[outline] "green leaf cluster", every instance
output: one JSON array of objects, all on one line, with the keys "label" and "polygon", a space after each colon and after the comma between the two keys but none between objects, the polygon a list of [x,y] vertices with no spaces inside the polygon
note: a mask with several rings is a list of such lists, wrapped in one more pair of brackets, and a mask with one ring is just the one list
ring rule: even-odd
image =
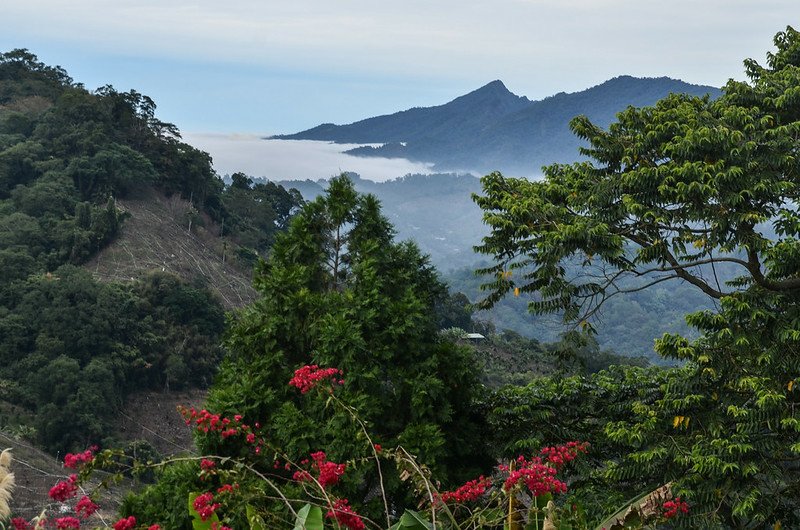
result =
[{"label": "green leaf cluster", "polygon": [[[269,260],[258,265],[254,283],[262,297],[235,317],[226,342],[229,352],[209,396],[208,408],[227,415],[240,414],[267,427],[271,443],[285,451],[290,459],[297,461],[323,448],[336,462],[370,454],[370,446],[351,417],[328,417],[325,400],[316,394],[303,395],[287,384],[296,369],[307,364],[341,368],[345,384],[334,391],[358,413],[377,443],[389,447],[400,444],[435,469],[444,480],[467,478],[484,464],[487,452],[480,435],[481,423],[471,404],[481,389],[470,351],[438,336],[436,306],[447,294],[434,269],[411,242],[393,242],[393,231],[374,196],[357,194],[347,177],[332,179],[327,194],[304,206],[285,233],[278,236]],[[375,476],[361,476],[354,468],[350,487],[351,501],[355,503],[373,487]],[[229,455],[237,449],[218,445],[210,439],[199,440],[202,451]],[[392,491],[400,488],[397,477],[388,479]]]},{"label": "green leaf cluster", "polygon": [[[797,464],[800,441],[796,415],[800,324],[800,261],[797,256],[800,227],[797,208],[798,178],[797,140],[800,129],[800,34],[790,27],[775,37],[776,52],[768,54],[767,67],[746,60],[749,82],[729,81],[718,100],[671,95],[652,107],[628,109],[605,131],[580,116],[571,122],[575,133],[589,141],[588,162],[547,167],[544,181],[528,182],[491,174],[484,178],[484,195],[476,198],[492,231],[479,250],[495,256],[495,264],[482,270],[489,275],[487,306],[515,288],[530,295],[529,309],[536,313],[560,313],[571,322],[588,319],[611,297],[674,280],[693,286],[716,301],[717,308],[687,315],[687,322],[701,334],[696,340],[666,333],[655,345],[660,356],[683,364],[682,368],[656,372],[620,401],[616,412],[591,399],[575,423],[570,391],[561,387],[547,393],[546,409],[534,383],[522,399],[498,406],[492,414],[507,411],[509,422],[530,417],[539,432],[550,420],[559,428],[581,425],[606,461],[589,475],[608,482],[614,490],[647,491],[666,483],[692,506],[690,516],[677,519],[676,527],[713,528],[797,527],[800,523],[800,475]],[[620,397],[621,381],[612,384],[612,395]],[[584,386],[586,378],[557,383]],[[525,438],[513,437],[513,444],[525,443]]]},{"label": "green leaf cluster", "polygon": [[3,428],[27,425],[36,427],[34,441],[53,452],[77,451],[95,443],[110,442],[117,413],[127,395],[136,390],[196,387],[209,384],[222,354],[219,342],[224,323],[224,312],[219,302],[202,286],[188,284],[166,274],[154,274],[134,283],[123,285],[97,283],[87,271],[66,264],[51,274],[31,276],[7,286],[0,301],[0,402],[16,405],[15,414],[5,415],[0,422]]}]

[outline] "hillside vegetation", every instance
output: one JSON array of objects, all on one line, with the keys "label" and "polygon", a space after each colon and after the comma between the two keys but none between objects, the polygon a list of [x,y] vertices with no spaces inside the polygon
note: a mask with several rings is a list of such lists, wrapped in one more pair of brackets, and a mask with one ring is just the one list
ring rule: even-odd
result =
[{"label": "hillside vegetation", "polygon": [[[87,92],[23,51],[2,55],[0,73],[14,71],[12,97],[38,82],[55,90],[51,106],[37,106],[28,129],[16,129],[27,106],[4,113],[0,172],[6,185],[0,204],[7,272],[0,294],[0,417],[17,436],[36,440],[53,452],[79,447],[63,461],[77,472],[53,486],[45,514],[61,530],[81,528],[101,493],[78,497],[93,475],[125,484],[133,477],[147,484],[131,490],[120,505],[115,530],[216,530],[277,528],[359,530],[520,530],[800,528],[800,253],[797,139],[800,133],[800,33],[789,27],[776,35],[765,65],[745,60],[748,80],[727,82],[718,98],[671,93],[651,106],[625,108],[606,129],[579,115],[569,125],[586,143],[583,162],[548,165],[539,181],[488,173],[474,197],[489,231],[476,249],[487,257],[481,269],[481,308],[496,308],[505,298],[524,299],[529,312],[573,326],[556,344],[545,344],[473,319],[466,295],[449,292],[436,269],[413,241],[400,241],[377,196],[360,192],[347,174],[331,179],[319,197],[302,202],[296,192],[234,173],[228,186],[203,178],[211,172],[207,156],[195,155],[198,182],[168,175],[171,162],[154,156],[166,148],[179,158],[186,153],[169,125],[154,121],[139,145],[135,133],[147,121],[106,119],[115,91]],[[235,253],[243,262],[258,256],[253,281],[257,300],[223,320],[223,306],[197,277],[189,282],[160,270],[128,282],[99,282],[78,265],[116,238],[126,216],[115,203],[142,188],[140,182],[188,200],[187,233],[202,224],[243,245]],[[688,287],[710,299],[710,307],[685,316],[695,334],[667,333],[654,342],[656,351],[670,366],[634,366],[598,345],[593,317],[628,295],[655,291],[653,312],[686,294]],[[136,441],[118,449],[90,447],[97,440],[109,447],[117,430],[140,429],[142,409],[128,408],[127,424],[112,421],[115,405],[135,392],[186,388],[189,400],[202,396],[192,386],[210,385],[205,406],[179,409],[198,451],[163,461],[151,444]],[[11,481],[8,452],[0,455],[0,518],[7,520]],[[85,104],[69,126],[52,129],[75,93]],[[43,520],[15,519],[16,529],[42,528]],[[629,327],[642,324],[621,305],[616,308]]]},{"label": "hillside vegetation", "polygon": [[254,298],[248,272],[259,254],[265,252],[301,202],[298,195],[275,185],[255,186],[242,174],[227,189],[212,169],[210,156],[180,141],[178,129],[156,118],[154,101],[135,91],[122,93],[107,85],[91,92],[72,80],[63,69],[45,65],[25,49],[0,54],[0,411],[0,428],[56,453],[114,441],[113,422],[127,395],[134,390],[204,388],[211,382],[222,354],[220,343],[225,309],[241,306]]},{"label": "hillside vegetation", "polygon": [[[488,231],[482,212],[471,196],[481,191],[480,179],[471,175],[442,174],[422,175],[408,175],[403,178],[378,183],[349,174],[359,192],[373,194],[380,200],[384,213],[393,224],[399,240],[413,240],[437,268],[452,292],[465,294],[469,302],[477,303],[486,295],[480,286],[484,280],[474,272],[490,263],[474,249]],[[696,310],[713,308],[713,301],[689,284],[681,283],[667,286],[658,286],[610,300],[593,320],[597,333],[596,339],[600,348],[633,357],[644,356],[655,362],[664,362],[654,352],[654,341],[666,332],[688,334],[692,333],[685,320],[685,315]],[[573,326],[565,325],[559,315],[532,315],[528,310],[529,295],[524,293],[499,300],[493,307],[476,312],[474,316],[477,321],[490,323],[498,330],[507,329],[544,343],[556,343]],[[309,201],[324,193],[327,181],[282,181],[280,185],[296,189]],[[569,268],[579,275],[581,267],[574,265]],[[721,275],[727,268],[719,265],[716,270]],[[705,273],[711,275],[714,271],[707,267]]]}]

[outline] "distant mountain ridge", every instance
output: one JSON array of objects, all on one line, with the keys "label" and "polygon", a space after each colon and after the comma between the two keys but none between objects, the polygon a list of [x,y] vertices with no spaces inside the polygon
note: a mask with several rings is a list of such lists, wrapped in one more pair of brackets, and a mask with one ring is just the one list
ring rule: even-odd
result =
[{"label": "distant mountain ridge", "polygon": [[569,163],[580,159],[578,148],[584,143],[569,130],[568,122],[574,117],[583,114],[602,127],[607,127],[614,119],[616,114],[629,106],[641,107],[653,104],[670,93],[683,93],[698,96],[718,97],[721,92],[715,87],[691,84],[666,77],[654,78],[637,78],[630,76],[619,76],[593,87],[574,93],[560,93],[536,102],[511,93],[499,79],[443,105],[412,109],[366,119],[345,125],[325,124],[294,134],[273,136],[274,139],[319,140],[340,143],[381,143],[382,147],[360,147],[347,152],[356,156],[398,157],[433,163],[436,171],[470,171],[483,174],[497,169],[509,175],[539,176],[541,166],[556,162]]}]

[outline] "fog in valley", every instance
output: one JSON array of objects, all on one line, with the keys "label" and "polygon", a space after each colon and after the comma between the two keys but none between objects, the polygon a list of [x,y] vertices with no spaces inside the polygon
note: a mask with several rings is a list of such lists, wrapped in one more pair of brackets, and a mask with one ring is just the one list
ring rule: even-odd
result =
[{"label": "fog in valley", "polygon": [[214,168],[222,176],[241,171],[253,177],[264,177],[270,180],[297,180],[329,178],[345,171],[357,173],[363,178],[378,182],[390,180],[412,173],[431,173],[429,165],[404,159],[368,158],[355,157],[342,152],[358,146],[354,144],[337,144],[326,142],[302,140],[263,140],[266,135],[244,134],[183,133],[184,140],[198,149],[208,152],[212,156]]}]

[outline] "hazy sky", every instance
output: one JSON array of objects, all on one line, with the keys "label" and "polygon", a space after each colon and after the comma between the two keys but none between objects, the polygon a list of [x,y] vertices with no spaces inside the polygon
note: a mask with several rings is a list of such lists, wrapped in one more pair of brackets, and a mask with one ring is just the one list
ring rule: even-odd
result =
[{"label": "hazy sky", "polygon": [[790,25],[800,26],[798,0],[423,0],[383,1],[367,0],[3,0],[0,9],[0,51],[26,47],[50,64],[59,64],[90,89],[109,83],[121,90],[136,89],[157,101],[160,118],[176,123],[183,131],[272,133],[293,132],[324,122],[344,123],[409,107],[438,105],[495,79],[502,79],[511,91],[534,99],[584,89],[621,74],[676,77],[697,84],[723,85],[729,77],[742,78],[742,60],[748,56],[763,60],[774,33]]}]

